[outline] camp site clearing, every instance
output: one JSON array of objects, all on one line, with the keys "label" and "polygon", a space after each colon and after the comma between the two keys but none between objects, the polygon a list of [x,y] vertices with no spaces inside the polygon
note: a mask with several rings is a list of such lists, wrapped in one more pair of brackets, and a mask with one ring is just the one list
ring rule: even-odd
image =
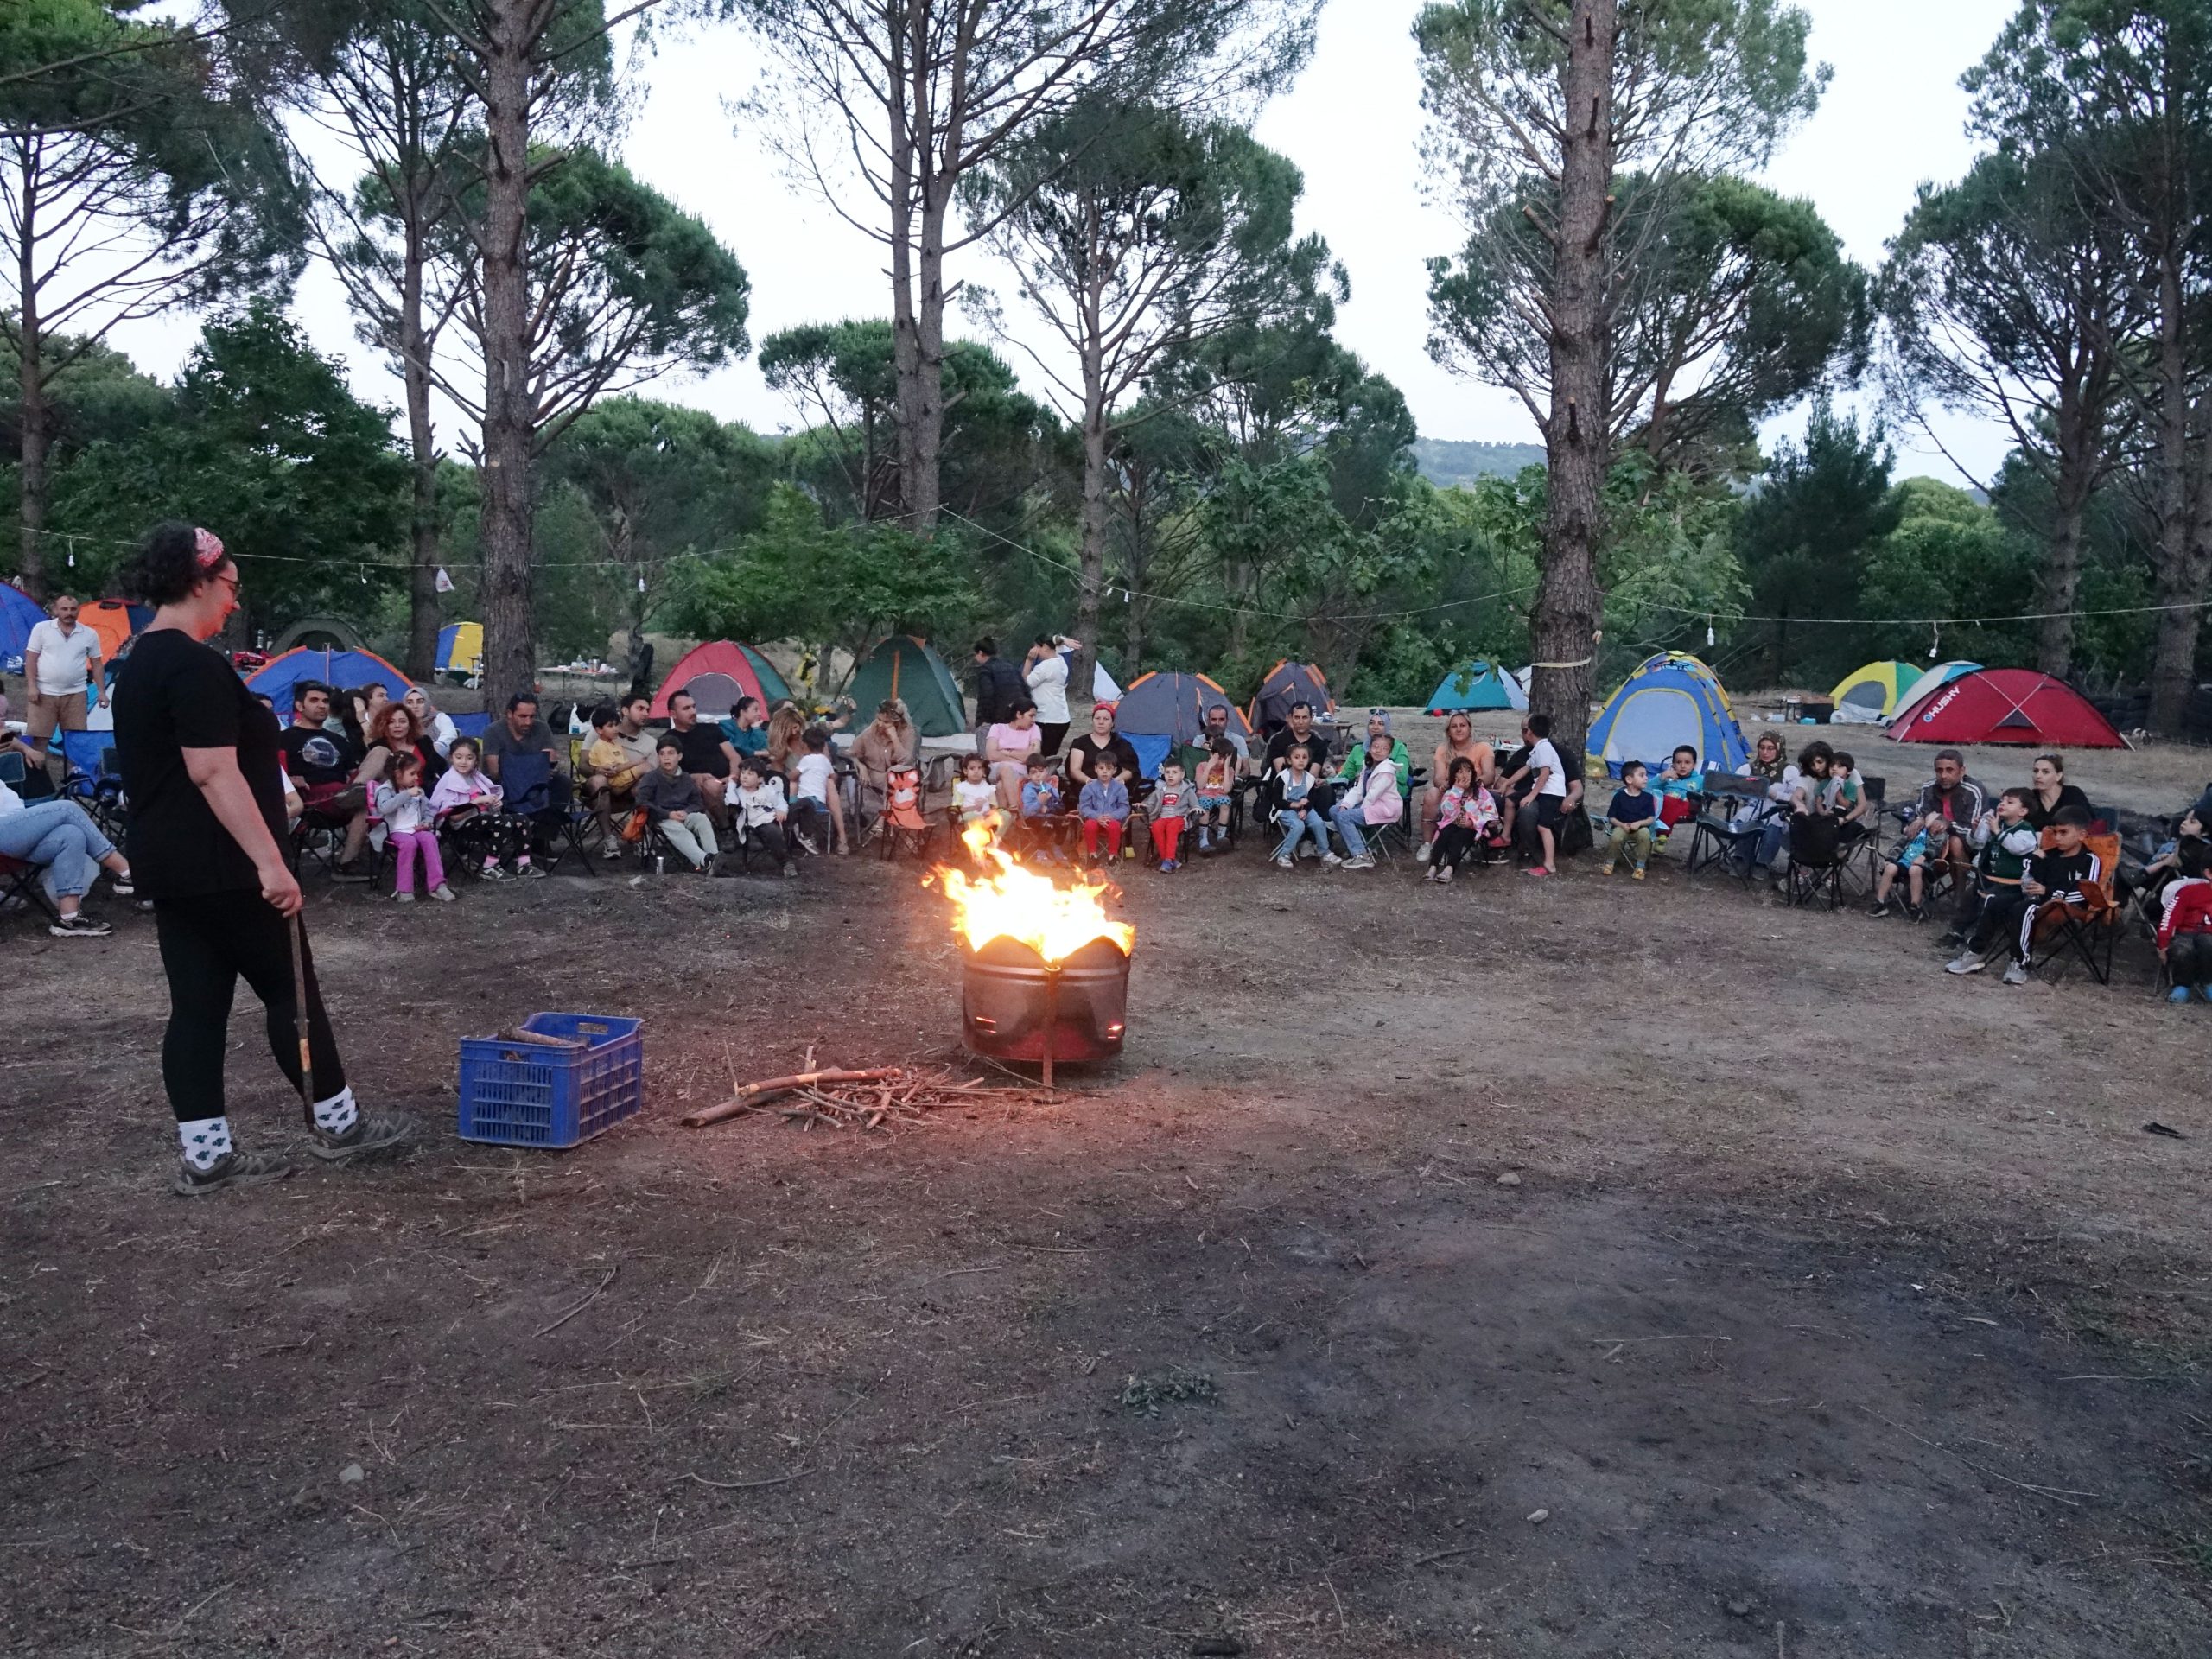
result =
[{"label": "camp site clearing", "polygon": [[[407,911],[318,885],[308,916],[358,1087],[435,1128],[412,1160],[188,1203],[167,1198],[159,976],[149,923],[126,911],[107,942],[11,941],[10,1002],[37,1025],[0,1071],[10,1147],[0,1362],[7,1400],[4,1645],[24,1655],[886,1656],[1674,1656],[2196,1659],[2212,1649],[2212,1116],[2204,1102],[2212,1011],[2156,1000],[2143,947],[2124,948],[2113,985],[1947,979],[1927,928],[1777,905],[1662,858],[1648,883],[1602,880],[1585,857],[1548,884],[1498,868],[1433,890],[1406,858],[1370,873],[1275,872],[1249,849],[1166,878],[1132,866],[1122,914],[1138,927],[1126,1058],[1049,1105],[977,1103],[876,1134],[758,1115],[693,1131],[676,1121],[747,1077],[951,1057],[959,988],[943,903],[912,866],[857,858],[794,880],[556,880]],[[574,1153],[516,1153],[453,1138],[456,1043],[544,1008],[645,1018],[646,1113]],[[2071,773],[2101,803],[2165,813],[2203,785],[2202,752],[2081,752]],[[233,1022],[232,1119],[252,1144],[297,1144],[296,1112],[245,1012]],[[1853,733],[1900,794],[1928,753]],[[2010,782],[2028,756],[1974,750],[1975,775]],[[1442,721],[1402,711],[1399,728],[1423,755]]]}]

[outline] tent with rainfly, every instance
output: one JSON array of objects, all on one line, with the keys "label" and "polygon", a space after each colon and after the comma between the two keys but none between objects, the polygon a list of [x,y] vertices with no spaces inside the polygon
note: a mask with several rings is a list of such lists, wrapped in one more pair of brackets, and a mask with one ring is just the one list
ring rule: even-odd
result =
[{"label": "tent with rainfly", "polygon": [[684,655],[664,678],[651,708],[653,717],[666,718],[669,698],[677,691],[690,690],[702,716],[716,720],[729,714],[741,696],[755,696],[767,709],[792,697],[787,683],[766,657],[752,645],[725,640],[705,642]]},{"label": "tent with rainfly", "polygon": [[1292,704],[1302,701],[1309,703],[1317,715],[1325,715],[1336,707],[1325,677],[1317,665],[1286,660],[1278,663],[1263,678],[1245,716],[1251,729],[1271,733],[1287,725]]},{"label": "tent with rainfly", "polygon": [[403,698],[411,684],[402,671],[371,651],[296,647],[273,658],[246,679],[250,690],[270,698],[281,717],[290,710],[294,687],[302,681],[312,680],[339,689],[353,689],[381,683],[392,700]]},{"label": "tent with rainfly", "polygon": [[863,720],[872,718],[875,706],[883,700],[894,697],[904,701],[917,730],[924,737],[950,737],[969,730],[961,690],[942,658],[926,642],[905,635],[893,635],[877,646],[856,670],[849,692]]},{"label": "tent with rainfly", "polygon": [[1895,714],[1901,695],[1920,678],[1922,671],[1914,664],[1893,659],[1866,664],[1838,683],[1829,694],[1834,708],[1831,719],[1840,723],[1877,723]]},{"label": "tent with rainfly", "polygon": [[1197,743],[1205,732],[1207,710],[1217,705],[1228,709],[1230,730],[1249,740],[1252,728],[1217,683],[1201,673],[1154,672],[1140,677],[1126,689],[1115,710],[1116,729],[1136,752],[1144,776],[1155,776],[1161,760],[1177,747]]},{"label": "tent with rainfly", "polygon": [[1886,734],[1897,741],[1961,745],[1993,744],[2063,747],[2125,748],[2126,741],[2081,693],[2063,682],[2031,669],[1985,669],[1961,675],[1891,723]]},{"label": "tent with rainfly", "polygon": [[1589,728],[1589,753],[1617,777],[1627,760],[1643,760],[1656,772],[1667,763],[1674,749],[1686,744],[1696,749],[1700,767],[1732,772],[1750,760],[1749,747],[1720,683],[1704,662],[1683,652],[1666,652],[1646,660],[1624,681]]},{"label": "tent with rainfly", "polygon": [[481,624],[473,620],[445,624],[439,631],[435,669],[439,672],[466,677],[480,675],[484,650]]},{"label": "tent with rainfly", "polygon": [[1447,715],[1452,713],[1527,709],[1529,702],[1523,687],[1496,663],[1478,658],[1448,672],[1433,692],[1427,711],[1432,716]]}]

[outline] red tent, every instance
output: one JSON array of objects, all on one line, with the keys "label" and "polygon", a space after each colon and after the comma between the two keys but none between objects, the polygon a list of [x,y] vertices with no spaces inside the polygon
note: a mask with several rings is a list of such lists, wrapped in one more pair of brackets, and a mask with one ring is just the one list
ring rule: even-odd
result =
[{"label": "red tent", "polygon": [[756,697],[768,709],[791,697],[790,688],[766,658],[750,646],[721,639],[699,645],[680,659],[662,683],[651,708],[652,717],[666,718],[671,695],[690,687],[702,715],[716,719],[729,713],[739,695]]},{"label": "red tent", "polygon": [[1986,669],[1963,675],[1913,707],[1887,728],[1887,736],[1897,741],[1962,745],[1984,744],[2066,747],[2124,748],[2128,745],[2110,722],[2073,687],[2034,670]]}]

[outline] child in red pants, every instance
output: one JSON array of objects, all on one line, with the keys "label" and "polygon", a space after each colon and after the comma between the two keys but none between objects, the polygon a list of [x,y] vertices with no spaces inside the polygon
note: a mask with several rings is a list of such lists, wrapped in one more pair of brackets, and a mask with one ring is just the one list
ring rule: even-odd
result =
[{"label": "child in red pants", "polygon": [[1197,804],[1197,789],[1185,780],[1181,760],[1171,757],[1161,763],[1157,794],[1150,810],[1150,830],[1162,873],[1173,873],[1180,868],[1178,852],[1186,817]]},{"label": "child in red pants", "polygon": [[1131,810],[1128,789],[1119,779],[1119,766],[1110,751],[1097,754],[1092,781],[1085,784],[1079,797],[1078,810],[1083,821],[1083,840],[1086,856],[1096,861],[1100,839],[1105,840],[1108,858],[1119,857],[1122,834]]}]

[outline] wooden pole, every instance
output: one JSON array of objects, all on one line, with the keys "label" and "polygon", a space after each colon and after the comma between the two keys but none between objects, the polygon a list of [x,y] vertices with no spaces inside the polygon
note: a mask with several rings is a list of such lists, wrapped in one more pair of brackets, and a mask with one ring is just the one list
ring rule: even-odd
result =
[{"label": "wooden pole", "polygon": [[310,1129],[314,1125],[314,1099],[308,1012],[304,969],[305,948],[303,924],[301,915],[296,912],[289,918],[288,938],[289,942],[301,1080],[300,1090],[304,1115]]}]

